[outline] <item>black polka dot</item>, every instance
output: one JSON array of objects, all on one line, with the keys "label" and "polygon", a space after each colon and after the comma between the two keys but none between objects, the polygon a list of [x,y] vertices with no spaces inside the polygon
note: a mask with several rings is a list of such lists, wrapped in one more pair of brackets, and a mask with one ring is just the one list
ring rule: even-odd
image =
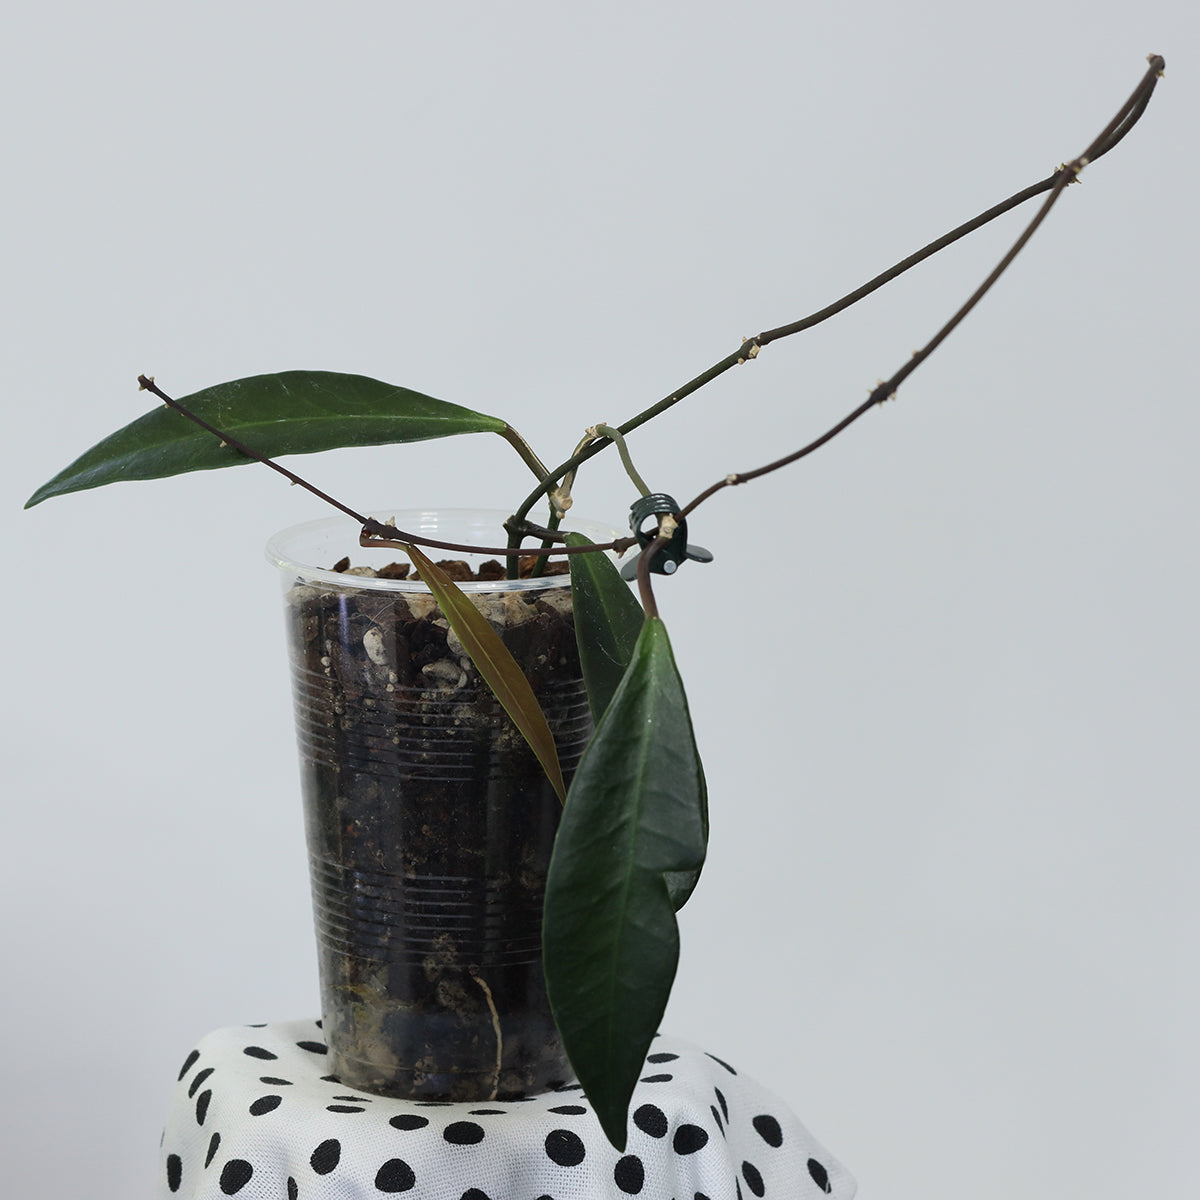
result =
[{"label": "black polka dot", "polygon": [[505,1110],[481,1109],[469,1110],[469,1115],[505,1115]]},{"label": "black polka dot", "polygon": [[268,1023],[250,1023],[245,1027],[252,1028],[266,1028]]},{"label": "black polka dot", "polygon": [[172,1193],[177,1192],[180,1186],[182,1175],[182,1161],[178,1155],[172,1154],[166,1158],[166,1169],[168,1188]]},{"label": "black polka dot", "polygon": [[416,1180],[415,1174],[409,1165],[401,1159],[390,1159],[379,1168],[374,1181],[376,1189],[381,1192],[390,1193],[396,1193],[410,1190],[415,1186]]},{"label": "black polka dot", "polygon": [[336,1075],[325,1075],[320,1077],[321,1081],[341,1085],[341,1081]]},{"label": "black polka dot", "polygon": [[584,1114],[588,1111],[584,1106],[574,1105],[564,1105],[551,1108],[547,1111],[557,1114],[566,1115],[577,1115]]},{"label": "black polka dot", "polygon": [[642,1077],[640,1081],[644,1083],[659,1083],[672,1081],[673,1077],[671,1074],[656,1074]]},{"label": "black polka dot", "polygon": [[360,1113],[366,1111],[362,1106],[346,1105],[328,1105],[325,1110],[334,1113]]},{"label": "black polka dot", "polygon": [[253,1116],[260,1116],[275,1110],[282,1102],[282,1096],[272,1094],[263,1096],[255,1100],[249,1107],[249,1113]]},{"label": "black polka dot", "polygon": [[297,1200],[298,1194],[298,1186],[294,1178],[289,1175],[287,1182],[287,1194],[288,1200]]},{"label": "black polka dot", "polygon": [[636,1155],[626,1155],[619,1160],[614,1169],[614,1179],[619,1189],[626,1194],[635,1195],[640,1193],[644,1184],[645,1171],[641,1161]]},{"label": "black polka dot", "polygon": [[315,1054],[323,1055],[327,1054],[328,1050],[326,1043],[311,1041],[300,1041],[295,1044],[300,1048]]},{"label": "black polka dot", "polygon": [[278,1077],[264,1076],[258,1080],[263,1083],[274,1086],[292,1086],[292,1081]]},{"label": "black polka dot", "polygon": [[754,1128],[768,1145],[777,1148],[782,1145],[783,1137],[780,1125],[776,1117],[766,1114],[753,1117],[752,1123]]},{"label": "black polka dot", "polygon": [[832,1192],[826,1168],[817,1160],[810,1158],[807,1163],[808,1172],[813,1180],[821,1190],[828,1194]]},{"label": "black polka dot", "polygon": [[220,1145],[221,1139],[219,1132],[214,1132],[210,1139],[204,1162],[205,1170],[210,1165]]},{"label": "black polka dot", "polygon": [[736,1200],[743,1200],[743,1194],[741,1189],[740,1182],[735,1177]]},{"label": "black polka dot", "polygon": [[556,1129],[545,1138],[545,1149],[549,1158],[560,1166],[576,1166],[586,1157],[584,1143],[576,1134],[568,1130]]},{"label": "black polka dot", "polygon": [[178,1080],[181,1081],[191,1068],[195,1064],[199,1057],[199,1050],[192,1050],[186,1059],[179,1073]]},{"label": "black polka dot", "polygon": [[709,1136],[706,1130],[694,1124],[682,1124],[676,1129],[672,1143],[675,1153],[679,1155],[685,1155],[697,1152],[707,1144]]},{"label": "black polka dot", "polygon": [[703,1193],[697,1192],[694,1196],[693,1200],[709,1200],[709,1197]]},{"label": "black polka dot", "polygon": [[490,1200],[486,1193],[476,1187],[471,1187],[461,1195],[460,1200]]},{"label": "black polka dot", "polygon": [[225,1164],[220,1177],[220,1187],[222,1192],[227,1195],[233,1195],[240,1191],[251,1178],[253,1174],[253,1169],[250,1163],[243,1159],[231,1159]]},{"label": "black polka dot", "polygon": [[275,1060],[279,1056],[259,1046],[248,1046],[243,1049],[243,1053],[248,1056],[262,1060]]},{"label": "black polka dot", "polygon": [[717,1110],[716,1106],[710,1106],[710,1110],[719,1131],[724,1138],[725,1135],[725,1131],[721,1113]]},{"label": "black polka dot", "polygon": [[720,1089],[714,1088],[715,1094],[726,1122],[728,1122],[729,1116],[729,1112],[728,1105],[724,1096]]},{"label": "black polka dot", "polygon": [[732,1075],[737,1075],[737,1071],[729,1064],[711,1054],[705,1055],[723,1067]]},{"label": "black polka dot", "polygon": [[389,1125],[398,1130],[413,1130],[423,1128],[429,1124],[429,1119],[413,1114],[401,1114],[390,1118]]},{"label": "black polka dot", "polygon": [[213,1074],[214,1068],[206,1068],[197,1074],[189,1086],[188,1093],[189,1098],[194,1096],[206,1079]]},{"label": "black polka dot", "polygon": [[341,1153],[341,1143],[336,1139],[326,1139],[315,1149],[310,1157],[310,1164],[315,1173],[322,1175],[329,1174],[337,1167]]},{"label": "black polka dot", "polygon": [[196,1100],[195,1111],[197,1124],[203,1126],[212,1097],[212,1090],[204,1090]]},{"label": "black polka dot", "polygon": [[657,1138],[665,1137],[668,1127],[668,1121],[662,1110],[653,1104],[643,1104],[633,1113],[633,1119],[636,1126],[650,1136]]},{"label": "black polka dot", "polygon": [[484,1139],[485,1131],[476,1122],[458,1121],[447,1126],[443,1132],[443,1137],[446,1142],[457,1145],[475,1145]]},{"label": "black polka dot", "polygon": [[765,1193],[765,1184],[759,1171],[749,1161],[743,1161],[742,1166],[742,1175],[752,1193],[757,1197],[763,1197]]},{"label": "black polka dot", "polygon": [[647,1061],[654,1064],[664,1063],[677,1060],[679,1055],[663,1052],[649,1055]]},{"label": "black polka dot", "polygon": [[371,1102],[371,1098],[354,1095],[333,1095],[332,1100],[339,1101],[362,1104]]},{"label": "black polka dot", "polygon": [[323,1029],[323,1019],[319,1019],[314,1022],[316,1028]]}]

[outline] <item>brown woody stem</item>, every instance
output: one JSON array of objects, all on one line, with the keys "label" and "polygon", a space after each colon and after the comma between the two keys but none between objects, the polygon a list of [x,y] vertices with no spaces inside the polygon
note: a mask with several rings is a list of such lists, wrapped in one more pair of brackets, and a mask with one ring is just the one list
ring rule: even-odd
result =
[{"label": "brown woody stem", "polygon": [[[943,235],[833,303],[797,321],[761,333],[754,338],[744,339],[740,348],[651,407],[616,428],[626,435],[731,369],[756,357],[763,345],[811,328],[843,311],[892,280],[958,240],[1028,200],[1047,191],[1058,192],[1077,177],[1078,169],[1071,163]],[[1142,115],[1166,63],[1160,55],[1148,56],[1150,67],[1137,89],[1081,159],[1091,162],[1112,150],[1125,136]],[[517,518],[523,518],[542,495],[551,491],[564,476],[612,443],[602,439],[580,450],[549,473],[517,510]],[[804,452],[810,452],[862,414],[856,412]],[[692,503],[687,511],[713,491],[729,485],[722,481]],[[876,401],[870,400],[862,407],[865,412]],[[742,482],[744,478],[731,476],[732,482]]]},{"label": "brown woody stem", "polygon": [[[684,518],[712,495],[726,487],[745,483],[791,464],[820,448],[873,407],[893,397],[901,384],[930,356],[983,298],[1028,242],[1066,187],[1077,179],[1083,168],[1110,150],[1123,139],[1144,112],[1165,65],[1161,56],[1151,55],[1149,68],[1138,86],[1118,112],[1082,155],[1062,167],[1052,176],[1050,194],[1003,258],[967,300],[922,349],[918,350],[891,378],[878,384],[863,403],[819,437],[792,453],[751,471],[732,473],[708,487],[680,511],[679,516]],[[802,323],[782,329],[785,334],[806,326]]]},{"label": "brown woody stem", "polygon": [[[504,556],[513,554],[512,548],[485,547],[434,540],[411,534],[363,515],[319,489],[297,474],[287,469],[220,429],[212,425],[160,389],[152,378],[143,374],[138,377],[140,387],[153,393],[165,403],[236,451],[271,468],[289,480],[352,518],[363,527],[360,544],[403,548],[403,543],[413,544],[461,552],[490,554]],[[520,557],[596,552],[609,550],[622,553],[637,542],[633,537],[606,543],[575,547],[557,546],[520,550]],[[551,531],[538,530],[538,534],[547,534]]]}]

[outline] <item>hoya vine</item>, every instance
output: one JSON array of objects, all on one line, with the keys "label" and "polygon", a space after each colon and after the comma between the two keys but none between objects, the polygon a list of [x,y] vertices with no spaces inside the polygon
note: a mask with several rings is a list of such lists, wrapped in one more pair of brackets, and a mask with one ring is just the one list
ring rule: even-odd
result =
[{"label": "hoya vine", "polygon": [[[57,495],[131,478],[147,479],[260,461],[354,519],[363,545],[397,546],[413,559],[459,639],[563,795],[563,783],[553,739],[519,667],[467,597],[426,558],[420,547],[507,556],[515,573],[517,557],[566,555],[571,565],[577,639],[596,729],[567,793],[546,890],[544,959],[547,987],[572,1065],[612,1143],[623,1149],[629,1100],[670,994],[678,957],[677,911],[693,891],[703,863],[708,834],[707,793],[684,690],[654,597],[654,576],[667,573],[664,552],[696,509],[724,488],[747,483],[800,461],[890,398],[964,320],[1011,264],[1079,173],[1117,146],[1142,116],[1166,64],[1152,54],[1147,71],[1129,98],[1083,153],[1042,179],[952,230],[816,313],[748,338],[718,362],[619,426],[592,425],[571,455],[550,471],[514,427],[498,418],[362,376],[298,370],[232,381],[176,401],[144,374],[137,381],[165,404],[99,443],[35,492],[26,508]],[[764,347],[826,321],[971,232],[1041,194],[1046,199],[997,265],[927,343],[835,425],[796,450],[754,469],[727,474],[680,507],[653,493],[654,531],[597,545],[559,530],[579,467],[614,444],[640,497],[651,491],[634,466],[625,438],[734,367],[756,359]],[[351,446],[423,441],[477,431],[498,434],[516,450],[538,481],[505,524],[507,545],[487,548],[429,539],[364,516],[274,461],[278,456]],[[638,602],[603,550],[623,554],[636,545]],[[545,525],[530,521],[530,511],[545,498],[550,511]]]}]

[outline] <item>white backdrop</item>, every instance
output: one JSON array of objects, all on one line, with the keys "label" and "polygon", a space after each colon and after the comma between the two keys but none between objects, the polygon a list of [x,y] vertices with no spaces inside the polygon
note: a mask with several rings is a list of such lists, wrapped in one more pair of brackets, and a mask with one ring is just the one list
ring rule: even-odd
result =
[{"label": "white backdrop", "polygon": [[[1083,150],[1137,83],[1153,50],[1168,68],[1143,124],[1069,191],[1008,277],[889,405],[792,470],[709,501],[690,530],[717,558],[661,584],[658,596],[687,682],[711,786],[713,843],[706,879],[683,917],[684,957],[666,1024],[772,1086],[856,1174],[865,1200],[1197,1196],[1197,960],[1197,501],[1195,404],[1197,15],[1185,0],[1017,0],[985,14],[963,3],[407,3],[115,3],[30,6],[8,20],[0,74],[5,125],[3,435],[5,832],[0,1152],[12,1196],[128,1200],[151,1188],[166,1094],[193,1040],[215,1026],[315,1014],[315,975],[277,588],[260,546],[280,526],[325,515],[318,502],[258,468],[102,489],[19,511],[32,490],[92,443],[150,406],[133,381],[144,370],[176,396],[246,374],[301,367],[366,373],[506,417],[556,461],[594,421],[622,421],[730,352],[742,336],[800,317]],[[817,435],[906,360],[982,278],[1032,211],[1022,209],[821,329],[777,344],[631,440],[649,484],[685,500],[726,472],[755,466]],[[514,505],[527,488],[520,462],[495,438],[292,460],[352,506]],[[633,496],[612,455],[581,473],[576,511],[620,523]]]}]

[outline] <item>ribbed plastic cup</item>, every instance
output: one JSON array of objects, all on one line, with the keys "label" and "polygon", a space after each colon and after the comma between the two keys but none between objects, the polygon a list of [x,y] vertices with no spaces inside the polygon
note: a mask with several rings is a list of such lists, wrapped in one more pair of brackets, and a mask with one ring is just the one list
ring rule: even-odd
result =
[{"label": "ribbed plastic cup", "polygon": [[[358,526],[338,518],[295,527],[271,540],[267,555],[284,573],[286,609],[324,1019],[332,1073],[348,1087],[390,1096],[463,1101],[514,1098],[544,1091],[571,1077],[546,999],[541,960],[541,912],[549,860],[561,808],[541,766],[466,656],[424,583],[350,573],[405,559],[401,551],[358,547]],[[460,584],[500,634],[529,679],[556,740],[564,775],[569,779],[593,730],[573,633],[568,575]],[[409,532],[452,542],[503,546],[502,513],[444,510],[372,514]],[[610,527],[568,522],[597,542],[615,537]],[[433,560],[472,558],[454,551],[425,551]],[[351,557],[351,572],[330,569],[344,554]]]}]

